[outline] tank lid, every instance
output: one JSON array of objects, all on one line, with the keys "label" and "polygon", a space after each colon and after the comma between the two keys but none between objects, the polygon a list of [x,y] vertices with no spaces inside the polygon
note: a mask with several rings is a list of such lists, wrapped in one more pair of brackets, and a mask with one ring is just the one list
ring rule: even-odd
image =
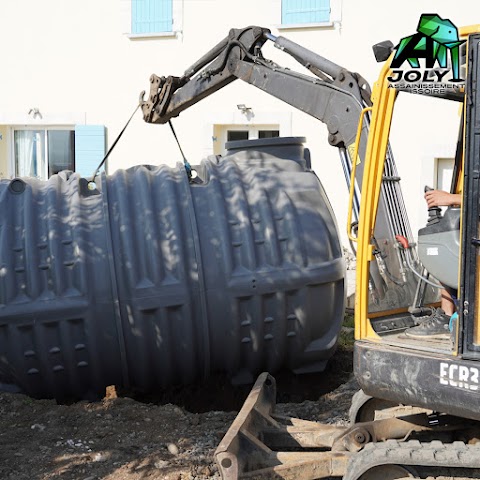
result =
[{"label": "tank lid", "polygon": [[292,145],[303,145],[306,141],[306,137],[275,137],[271,138],[248,140],[242,140],[232,141],[226,142],[225,147],[227,150],[231,150],[246,149],[256,147],[266,147]]}]

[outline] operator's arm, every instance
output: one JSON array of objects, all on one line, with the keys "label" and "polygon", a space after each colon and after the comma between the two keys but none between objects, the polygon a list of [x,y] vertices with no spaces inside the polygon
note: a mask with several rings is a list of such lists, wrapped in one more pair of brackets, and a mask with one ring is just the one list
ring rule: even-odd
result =
[{"label": "operator's arm", "polygon": [[445,191],[437,190],[431,190],[426,192],[424,197],[427,203],[429,208],[437,206],[457,206],[461,205],[462,198],[462,194],[453,194]]}]

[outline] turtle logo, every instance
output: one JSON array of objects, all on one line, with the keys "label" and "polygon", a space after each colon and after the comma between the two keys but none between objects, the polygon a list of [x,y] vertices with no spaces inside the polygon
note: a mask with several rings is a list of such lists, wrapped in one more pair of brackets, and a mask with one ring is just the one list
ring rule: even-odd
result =
[{"label": "turtle logo", "polygon": [[[443,19],[435,14],[423,14],[420,18],[416,33],[407,37],[402,38],[396,47],[396,52],[391,64],[391,69],[400,68],[406,60],[412,68],[416,69],[420,68],[419,58],[425,58],[426,69],[432,69],[437,61],[440,68],[448,68],[447,59],[449,51],[451,62],[451,69],[453,73],[453,78],[449,79],[450,82],[461,82],[465,81],[460,77],[460,57],[459,48],[465,41],[459,40],[457,27],[448,19]],[[404,76],[406,81],[415,81],[421,79],[421,73],[409,71]],[[440,82],[447,72],[433,71]],[[425,72],[424,81],[429,77],[431,72]],[[397,81],[401,79],[397,77],[390,81]],[[393,73],[401,74],[400,69]]]}]

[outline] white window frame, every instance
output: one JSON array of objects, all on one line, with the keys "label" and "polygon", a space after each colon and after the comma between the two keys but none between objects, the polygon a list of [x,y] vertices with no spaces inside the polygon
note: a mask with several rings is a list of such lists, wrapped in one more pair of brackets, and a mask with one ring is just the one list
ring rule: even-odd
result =
[{"label": "white window frame", "polygon": [[167,32],[143,33],[139,33],[135,34],[131,32],[131,26],[132,16],[131,12],[132,4],[132,0],[121,0],[122,29],[125,36],[132,40],[136,40],[156,38],[170,38],[181,37],[183,29],[183,0],[172,0],[172,30]]},{"label": "white window frame", "polygon": [[[15,153],[15,146],[14,131],[32,131],[43,130],[47,132],[50,130],[75,131],[75,125],[49,125],[40,124],[36,125],[10,125],[8,134],[9,138],[9,152],[7,177],[13,178],[16,176]],[[46,137],[44,155],[45,153],[47,171],[45,173],[45,179],[48,179],[48,141]]]},{"label": "white window frame", "polygon": [[275,112],[263,111],[259,111],[253,107],[254,115],[249,118],[244,114],[237,110],[232,112],[213,112],[205,118],[202,137],[204,139],[201,148],[201,152],[203,156],[212,155],[222,149],[215,146],[215,142],[219,142],[219,138],[215,139],[215,126],[236,126],[240,130],[248,130],[248,126],[269,126],[274,125],[278,127],[280,137],[287,137],[292,135],[292,112],[280,111]]}]

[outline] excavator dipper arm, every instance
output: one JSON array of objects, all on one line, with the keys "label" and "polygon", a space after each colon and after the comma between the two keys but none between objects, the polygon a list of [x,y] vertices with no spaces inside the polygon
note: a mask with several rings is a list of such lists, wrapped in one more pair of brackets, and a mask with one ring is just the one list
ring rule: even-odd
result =
[{"label": "excavator dipper arm", "polygon": [[[341,148],[350,145],[354,142],[360,113],[365,104],[370,103],[370,88],[362,77],[343,68],[313,52],[285,38],[273,36],[268,29],[254,26],[241,29],[232,29],[227,37],[220,42],[186,71],[181,77],[159,77],[153,74],[150,79],[150,92],[148,100],[143,101],[144,91],[141,95],[141,103],[145,121],[149,123],[165,123],[191,106],[237,79],[242,80],[310,115],[326,124],[328,128],[330,143]],[[289,54],[315,75],[314,77],[298,73],[280,66],[263,56],[262,47],[268,41],[273,41],[276,47]]]}]

